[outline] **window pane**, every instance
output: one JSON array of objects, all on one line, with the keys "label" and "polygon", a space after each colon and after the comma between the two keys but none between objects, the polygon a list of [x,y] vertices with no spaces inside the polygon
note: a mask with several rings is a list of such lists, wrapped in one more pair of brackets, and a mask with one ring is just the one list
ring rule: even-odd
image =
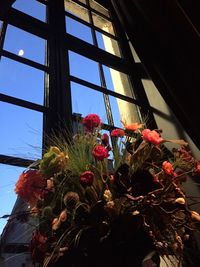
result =
[{"label": "window pane", "polygon": [[95,26],[105,31],[106,32],[111,33],[109,34],[115,35],[113,27],[111,22],[102,17],[97,14],[93,12],[92,11],[92,15],[93,21]]},{"label": "window pane", "polygon": [[108,52],[119,57],[121,57],[121,54],[119,49],[118,42],[112,38],[109,37],[97,31],[96,32],[97,39],[98,45],[98,47],[106,51],[107,52]]},{"label": "window pane", "polygon": [[91,32],[91,28],[79,22],[68,17],[66,17],[66,27],[67,33],[68,33],[74,36],[91,44],[93,44],[92,36]]},{"label": "window pane", "polygon": [[42,137],[42,113],[24,108],[10,104],[2,102],[0,102],[0,121],[1,129],[0,150],[0,154],[2,154],[19,157],[33,159],[37,159],[41,157]]},{"label": "window pane", "polygon": [[89,20],[88,9],[87,9],[80,5],[72,1],[65,1],[65,10],[76,16],[89,23],[90,22]]},{"label": "window pane", "polygon": [[42,4],[35,0],[16,0],[12,6],[14,8],[25,13],[42,21],[45,21],[46,19],[46,6]]},{"label": "window pane", "polygon": [[4,49],[9,51],[20,56],[30,59],[39,63],[44,64],[45,58],[45,40],[27,32],[13,26],[9,25],[8,25],[6,33],[6,36],[4,44]]},{"label": "window pane", "polygon": [[69,54],[70,70],[70,74],[79,78],[90,82],[95,84],[100,85],[100,80],[98,67],[98,63],[80,55],[70,51]]},{"label": "window pane", "polygon": [[128,75],[113,69],[106,66],[103,66],[104,73],[106,81],[107,87],[109,89],[123,95],[133,98],[133,95],[131,86],[129,80]]},{"label": "window pane", "polygon": [[81,116],[84,116],[90,113],[95,113],[99,115],[103,123],[107,123],[106,112],[103,98],[103,94],[101,93],[86,87],[73,82],[71,83],[72,101],[72,109],[74,113],[79,113],[83,115]]},{"label": "window pane", "polygon": [[108,17],[110,17],[109,14],[108,10],[106,9],[98,3],[96,1],[92,0],[90,0],[90,6],[94,9]]},{"label": "window pane", "polygon": [[123,126],[120,121],[122,118],[122,120],[126,120],[127,123],[131,123],[138,122],[139,124],[140,120],[139,119],[137,106],[133,104],[115,97],[109,96],[112,112],[113,116],[114,124],[116,127],[123,127]]},{"label": "window pane", "polygon": [[77,0],[80,2],[85,4],[87,2],[84,0]]},{"label": "window pane", "polygon": [[[2,164],[0,164],[0,193],[1,191],[0,198],[0,217],[4,215],[8,215],[11,214],[12,209],[17,197],[17,196],[14,191],[15,184],[18,179],[19,175],[24,171],[24,168],[18,167]],[[0,235],[2,231],[7,222],[8,218],[4,219],[1,219],[0,222]]]},{"label": "window pane", "polygon": [[4,57],[1,58],[0,65],[0,92],[5,94],[25,100],[39,104],[43,105],[44,93],[44,72],[15,61]]}]

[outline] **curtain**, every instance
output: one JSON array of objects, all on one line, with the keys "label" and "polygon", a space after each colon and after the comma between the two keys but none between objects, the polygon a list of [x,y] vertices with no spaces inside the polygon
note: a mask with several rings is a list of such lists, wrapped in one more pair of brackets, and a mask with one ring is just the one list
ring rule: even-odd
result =
[{"label": "curtain", "polygon": [[121,23],[129,38],[146,68],[150,76],[164,99],[198,148],[200,149],[200,135],[198,130],[200,122],[200,100],[198,96],[200,89],[200,18],[199,14],[200,6],[200,1],[180,0],[182,1],[168,0],[111,0],[113,6]]}]

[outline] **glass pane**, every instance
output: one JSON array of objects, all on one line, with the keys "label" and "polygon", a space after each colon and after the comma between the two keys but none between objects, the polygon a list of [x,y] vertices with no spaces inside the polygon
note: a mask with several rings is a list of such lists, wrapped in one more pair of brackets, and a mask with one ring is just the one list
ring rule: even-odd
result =
[{"label": "glass pane", "polygon": [[66,17],[66,27],[67,33],[68,33],[78,38],[91,44],[93,44],[92,36],[91,32],[91,28],[79,22],[68,17]]},{"label": "glass pane", "polygon": [[45,22],[46,20],[46,5],[44,5],[35,0],[16,0],[12,6],[12,7],[29,15],[35,18]]},{"label": "glass pane", "polygon": [[77,0],[80,2],[86,4],[86,0]]},{"label": "glass pane", "polygon": [[2,56],[0,63],[0,92],[5,94],[25,100],[39,104],[43,105],[44,95],[44,72],[26,65],[7,58]]},{"label": "glass pane", "polygon": [[96,32],[97,39],[98,45],[98,47],[106,51],[107,52],[108,52],[119,57],[121,57],[121,54],[119,49],[118,42],[112,38],[109,37],[97,31]]},{"label": "glass pane", "polygon": [[81,116],[84,116],[90,113],[95,113],[99,115],[103,123],[107,123],[106,112],[103,98],[103,94],[92,89],[73,82],[71,83],[72,101],[72,109],[74,113],[79,113],[83,115]]},{"label": "glass pane", "polygon": [[109,96],[112,112],[113,116],[114,124],[116,127],[120,127],[123,128],[123,126],[120,120],[126,120],[126,121],[128,124],[136,122],[140,122],[138,114],[138,110],[137,106],[133,104],[115,97],[111,96]]},{"label": "glass pane", "polygon": [[111,33],[109,34],[115,35],[113,27],[111,22],[99,15],[93,12],[92,11],[92,15],[93,21],[95,26],[105,31],[106,32]]},{"label": "glass pane", "polygon": [[106,9],[98,3],[96,1],[92,0],[90,0],[90,6],[94,9],[108,17],[110,17],[109,14],[108,10]]},{"label": "glass pane", "polygon": [[71,1],[65,1],[65,10],[70,13],[76,16],[89,23],[90,22],[89,20],[88,9],[87,9],[80,5],[75,2]]},{"label": "glass pane", "polygon": [[70,51],[69,54],[70,70],[70,74],[79,78],[90,82],[95,84],[100,85],[100,80],[98,67],[98,63],[80,55]]},{"label": "glass pane", "polygon": [[[17,196],[14,191],[15,184],[18,179],[19,175],[24,171],[24,168],[18,167],[2,164],[0,164],[0,193],[1,191],[0,198],[0,217],[11,214],[12,209],[17,197]],[[0,233],[1,234],[3,229],[5,226],[7,222],[8,218],[4,219],[0,219]]]},{"label": "glass pane", "polygon": [[128,75],[113,69],[106,66],[103,66],[104,73],[106,81],[107,87],[109,89],[123,95],[133,98],[133,95],[131,86],[129,80]]},{"label": "glass pane", "polygon": [[45,58],[45,40],[27,32],[13,26],[9,25],[8,25],[6,33],[4,45],[4,49],[18,55],[29,59],[39,63],[44,64]]},{"label": "glass pane", "polygon": [[33,159],[37,159],[41,157],[42,137],[42,126],[43,118],[42,113],[24,108],[10,104],[2,102],[0,102],[0,121],[1,129],[0,150],[0,154],[3,154],[17,157]]}]

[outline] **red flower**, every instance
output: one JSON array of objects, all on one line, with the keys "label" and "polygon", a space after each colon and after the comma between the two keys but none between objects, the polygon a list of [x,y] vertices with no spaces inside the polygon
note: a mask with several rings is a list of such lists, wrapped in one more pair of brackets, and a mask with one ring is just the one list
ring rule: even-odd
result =
[{"label": "red flower", "polygon": [[101,140],[102,144],[106,146],[109,145],[109,138],[108,134],[105,133],[101,135]]},{"label": "red flower", "polygon": [[80,181],[81,185],[86,186],[91,186],[93,182],[94,178],[94,173],[90,171],[86,171],[80,175]]},{"label": "red flower", "polygon": [[87,131],[91,132],[95,129],[94,128],[99,126],[100,124],[100,117],[98,115],[94,114],[88,114],[82,121],[82,123],[85,127]]},{"label": "red flower", "polygon": [[46,245],[48,238],[40,233],[37,229],[35,232],[33,232],[31,241],[30,246],[31,257],[33,262],[34,263],[38,262],[42,263],[44,259],[45,254],[47,250],[48,246]]},{"label": "red flower", "polygon": [[116,137],[123,137],[125,134],[124,130],[120,129],[115,129],[111,131],[111,136]]},{"label": "red flower", "polygon": [[144,129],[142,132],[142,136],[143,140],[147,141],[155,145],[158,145],[164,141],[163,137],[162,139],[159,133],[154,130],[151,131],[150,129]]},{"label": "red flower", "polygon": [[200,162],[198,162],[197,161],[196,166],[194,173],[196,175],[200,175]]},{"label": "red flower", "polygon": [[102,161],[103,159],[108,157],[109,156],[108,151],[106,148],[101,145],[97,145],[97,147],[96,145],[92,152],[92,155],[96,158],[94,159]]},{"label": "red flower", "polygon": [[174,172],[174,171],[173,167],[171,163],[167,161],[164,161],[162,165],[162,168],[165,173],[169,175],[177,176]]},{"label": "red flower", "polygon": [[19,178],[15,186],[15,191],[22,199],[28,203],[33,206],[36,204],[39,199],[43,198],[45,193],[46,181],[39,171],[37,170],[29,170],[27,171],[22,173]]}]

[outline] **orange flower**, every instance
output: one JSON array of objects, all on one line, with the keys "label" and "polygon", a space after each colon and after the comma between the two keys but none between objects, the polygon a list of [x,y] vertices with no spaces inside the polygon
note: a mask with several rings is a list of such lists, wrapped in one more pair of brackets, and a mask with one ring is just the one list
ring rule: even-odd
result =
[{"label": "orange flower", "polygon": [[126,130],[135,131],[143,127],[145,125],[143,124],[134,123],[128,124],[126,122],[126,120],[121,120],[121,122]]},{"label": "orange flower", "polygon": [[15,186],[15,192],[25,201],[32,206],[36,205],[38,200],[42,199],[43,198],[45,193],[46,181],[43,176],[42,176],[40,171],[36,170],[29,170],[27,171],[22,173],[19,178]]},{"label": "orange flower", "polygon": [[171,163],[167,161],[164,161],[162,165],[162,168],[163,170],[166,174],[176,176],[176,173],[175,175],[173,167]]}]

